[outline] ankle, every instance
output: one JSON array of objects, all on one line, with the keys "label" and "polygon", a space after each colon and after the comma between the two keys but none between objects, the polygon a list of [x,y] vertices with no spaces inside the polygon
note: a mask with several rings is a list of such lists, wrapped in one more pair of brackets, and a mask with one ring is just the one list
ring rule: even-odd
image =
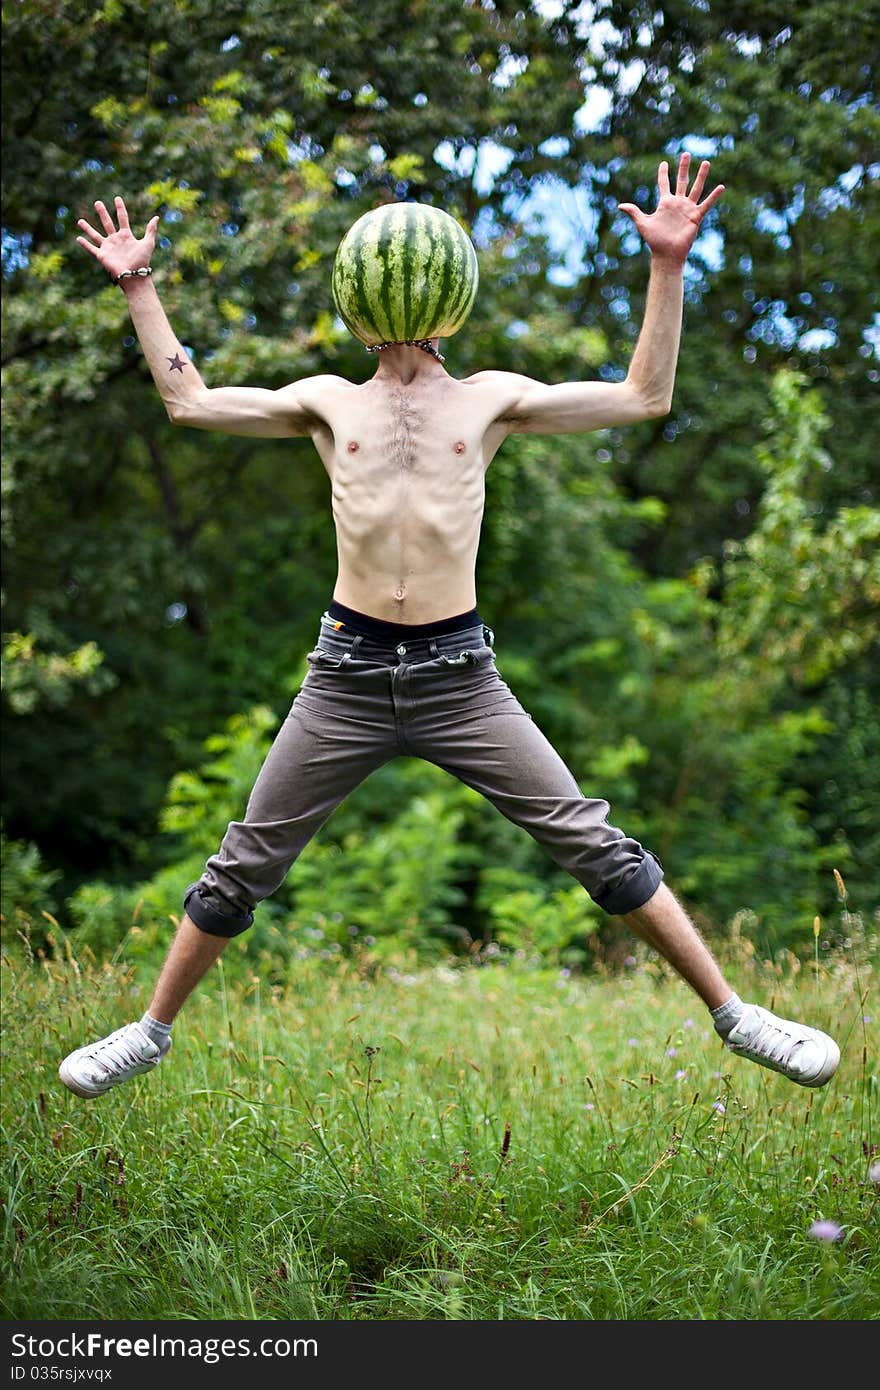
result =
[{"label": "ankle", "polygon": [[145,1012],[140,1021],[140,1026],[154,1044],[164,1051],[170,1046],[172,1025],[156,1020],[149,1012]]},{"label": "ankle", "polygon": [[745,1006],[739,996],[734,993],[724,1004],[710,1011],[716,1031],[722,1039],[727,1037],[743,1013]]}]

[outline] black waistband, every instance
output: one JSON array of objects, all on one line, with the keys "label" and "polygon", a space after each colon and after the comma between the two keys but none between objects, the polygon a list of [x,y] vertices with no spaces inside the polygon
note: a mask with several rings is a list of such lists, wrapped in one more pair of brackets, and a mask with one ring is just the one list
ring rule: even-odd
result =
[{"label": "black waistband", "polygon": [[482,621],[476,608],[462,614],[425,624],[401,624],[380,620],[347,607],[333,599],[327,611],[330,619],[339,624],[342,630],[383,641],[397,642],[403,639],[430,638],[482,625]]}]

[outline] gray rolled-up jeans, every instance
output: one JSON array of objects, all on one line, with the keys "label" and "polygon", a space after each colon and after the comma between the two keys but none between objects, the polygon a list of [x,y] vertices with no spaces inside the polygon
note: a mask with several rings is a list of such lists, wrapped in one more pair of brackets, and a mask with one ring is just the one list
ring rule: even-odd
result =
[{"label": "gray rolled-up jeans", "polygon": [[434,763],[484,795],[506,818],[527,830],[608,914],[625,914],[645,904],[664,877],[658,858],[608,822],[609,802],[584,795],[570,770],[509,689],[497,670],[492,630],[482,625],[437,636],[392,642],[340,631],[326,613],[322,618],[317,646],[308,656],[310,669],[253,785],[243,820],[230,823],[217,853],[208,860],[202,877],[185,891],[185,908],[192,921],[206,933],[232,937],[252,925],[254,907],[278,889],[295,860],[341,802],[372,772],[397,756],[409,755]]}]

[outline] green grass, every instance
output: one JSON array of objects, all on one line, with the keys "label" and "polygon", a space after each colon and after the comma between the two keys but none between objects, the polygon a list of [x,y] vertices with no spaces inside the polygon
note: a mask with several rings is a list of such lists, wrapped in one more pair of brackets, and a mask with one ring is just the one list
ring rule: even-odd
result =
[{"label": "green grass", "polygon": [[[829,1029],[843,1045],[842,1065],[831,1085],[813,1093],[723,1051],[703,1006],[682,983],[649,960],[622,976],[576,978],[519,964],[428,967],[299,961],[288,982],[272,984],[249,971],[246,955],[225,961],[202,984],[177,1023],[172,1054],[157,1071],[90,1103],[70,1095],[56,1077],[64,1053],[142,1012],[148,981],[123,964],[37,958],[13,949],[3,961],[5,1242],[2,1316],[9,1319],[251,1319],[854,1320],[880,1317],[876,1127],[877,1083],[869,966],[846,953],[800,969],[792,958],[774,968],[742,951],[731,974],[742,995]],[[839,1222],[843,1236],[830,1244],[809,1234],[818,1218]]]}]

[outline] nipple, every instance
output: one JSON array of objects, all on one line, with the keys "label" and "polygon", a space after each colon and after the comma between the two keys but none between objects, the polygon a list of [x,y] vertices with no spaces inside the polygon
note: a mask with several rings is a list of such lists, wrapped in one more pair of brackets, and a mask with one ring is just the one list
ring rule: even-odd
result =
[{"label": "nipple", "polygon": [[359,443],[355,440],[350,440],[347,445],[347,451],[352,454],[357,452],[359,449]]},{"label": "nipple", "polygon": [[459,455],[463,454],[465,452],[466,448],[464,441],[458,440],[453,446],[454,452]]}]

